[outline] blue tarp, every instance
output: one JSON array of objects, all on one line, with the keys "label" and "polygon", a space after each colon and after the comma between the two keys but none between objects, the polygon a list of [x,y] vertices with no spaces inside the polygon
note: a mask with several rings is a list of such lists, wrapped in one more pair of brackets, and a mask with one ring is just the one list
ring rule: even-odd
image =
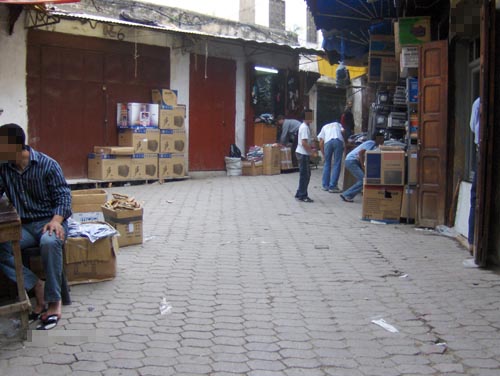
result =
[{"label": "blue tarp", "polygon": [[368,52],[369,44],[370,34],[392,34],[392,20],[396,18],[397,12],[394,4],[395,0],[306,0],[314,18],[315,24],[317,29],[322,30],[324,38],[323,48],[327,51],[335,51],[347,58],[357,58],[362,56]]}]

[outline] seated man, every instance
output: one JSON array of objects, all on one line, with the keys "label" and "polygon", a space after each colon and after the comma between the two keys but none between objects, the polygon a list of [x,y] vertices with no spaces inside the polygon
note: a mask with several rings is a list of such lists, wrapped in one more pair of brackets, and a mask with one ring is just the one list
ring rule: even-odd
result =
[{"label": "seated man", "polygon": [[[25,144],[25,134],[22,128],[16,124],[6,124],[0,127],[0,196],[5,194],[17,211],[22,223],[22,232],[20,244],[21,249],[36,246],[40,247],[42,261],[46,276],[45,287],[36,275],[26,268],[22,269],[27,290],[35,289],[36,305],[29,318],[41,320],[41,324],[36,327],[40,330],[48,330],[56,326],[61,316],[61,301],[62,251],[67,232],[67,219],[71,214],[71,193],[58,163],[46,155],[36,151]],[[0,268],[10,280],[16,281],[12,244],[8,243],[0,243]],[[46,312],[44,307],[47,301],[48,305]]]}]

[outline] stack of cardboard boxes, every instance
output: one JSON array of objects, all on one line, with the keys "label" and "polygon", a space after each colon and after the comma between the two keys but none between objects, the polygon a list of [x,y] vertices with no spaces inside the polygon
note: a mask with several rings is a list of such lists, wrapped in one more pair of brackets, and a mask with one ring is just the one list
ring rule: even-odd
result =
[{"label": "stack of cardboard boxes", "polygon": [[118,103],[117,110],[118,146],[95,146],[93,153],[89,154],[88,161],[88,178],[99,180],[133,180],[166,179],[186,176],[184,155],[187,145],[184,121],[186,112],[185,106],[177,105],[177,97],[176,92],[168,89],[154,89],[152,93],[153,103]]},{"label": "stack of cardboard boxes", "polygon": [[185,158],[187,150],[187,141],[185,125],[186,107],[182,105],[177,105],[177,96],[175,92],[167,89],[156,89],[152,91],[152,100],[159,105],[160,148],[158,158],[158,173],[160,179],[169,179],[182,177],[186,175],[186,165]]},{"label": "stack of cardboard boxes", "polygon": [[403,192],[403,187],[405,183],[405,152],[402,150],[377,150],[377,151],[366,151],[366,167],[363,191],[363,201],[362,218],[366,220],[376,220],[388,223],[399,223],[401,215],[401,207]]}]

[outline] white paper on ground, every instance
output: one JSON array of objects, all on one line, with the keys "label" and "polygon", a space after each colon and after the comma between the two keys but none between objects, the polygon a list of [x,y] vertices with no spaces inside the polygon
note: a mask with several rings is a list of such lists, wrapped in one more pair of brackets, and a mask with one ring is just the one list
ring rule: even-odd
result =
[{"label": "white paper on ground", "polygon": [[395,327],[389,324],[383,319],[379,319],[375,320],[372,320],[371,322],[385,329],[390,332],[395,333],[399,332]]}]

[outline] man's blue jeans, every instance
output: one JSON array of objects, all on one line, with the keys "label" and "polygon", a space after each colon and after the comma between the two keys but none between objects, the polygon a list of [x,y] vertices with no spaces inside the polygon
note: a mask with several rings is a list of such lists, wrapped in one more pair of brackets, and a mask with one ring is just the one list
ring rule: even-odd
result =
[{"label": "man's blue jeans", "polygon": [[[340,174],[342,162],[342,158],[344,149],[344,143],[339,139],[335,138],[330,140],[326,143],[324,147],[325,153],[325,161],[323,169],[322,184],[323,188],[327,189],[331,189],[338,188],[338,182]],[[332,167],[332,156],[333,158],[333,170]]]},{"label": "man's blue jeans", "polygon": [[345,198],[352,199],[363,190],[363,183],[364,173],[358,160],[345,160],[345,166],[357,180],[355,184],[354,184],[348,189],[342,193]]},{"label": "man's blue jeans", "polygon": [[299,181],[299,186],[295,196],[297,198],[303,199],[308,197],[308,185],[310,181],[311,172],[310,165],[310,156],[298,153],[296,153],[297,158],[299,166],[299,174],[300,172]]},{"label": "man's blue jeans", "polygon": [[[61,301],[61,286],[63,254],[64,241],[57,238],[55,231],[50,236],[48,231],[42,234],[42,228],[51,220],[49,219],[22,225],[22,235],[20,243],[21,250],[31,247],[39,246],[41,254],[42,262],[46,277],[44,295],[44,299],[48,303]],[[11,242],[0,243],[0,268],[8,278],[14,281],[16,280],[15,267],[12,246]],[[37,282],[38,278],[35,274],[25,267],[23,267],[23,271],[25,286],[26,290],[31,290]],[[67,221],[63,221],[63,226],[66,237],[68,229]]]}]

